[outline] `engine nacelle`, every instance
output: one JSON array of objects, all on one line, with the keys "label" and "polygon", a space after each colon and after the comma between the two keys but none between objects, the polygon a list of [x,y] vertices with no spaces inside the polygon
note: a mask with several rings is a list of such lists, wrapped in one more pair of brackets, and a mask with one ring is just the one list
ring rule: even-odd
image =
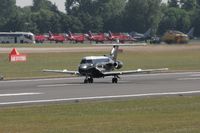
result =
[{"label": "engine nacelle", "polygon": [[114,64],[115,68],[118,69],[122,68],[123,66],[123,62],[119,61],[116,61]]}]

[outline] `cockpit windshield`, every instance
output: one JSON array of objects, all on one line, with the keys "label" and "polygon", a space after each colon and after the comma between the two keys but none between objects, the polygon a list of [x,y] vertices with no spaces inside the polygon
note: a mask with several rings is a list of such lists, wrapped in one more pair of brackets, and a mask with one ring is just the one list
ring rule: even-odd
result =
[{"label": "cockpit windshield", "polygon": [[92,60],[82,59],[81,63],[79,64],[92,64],[93,63]]},{"label": "cockpit windshield", "polygon": [[109,62],[109,59],[108,58],[105,58],[101,59],[95,59],[93,60],[94,64],[103,63]]}]

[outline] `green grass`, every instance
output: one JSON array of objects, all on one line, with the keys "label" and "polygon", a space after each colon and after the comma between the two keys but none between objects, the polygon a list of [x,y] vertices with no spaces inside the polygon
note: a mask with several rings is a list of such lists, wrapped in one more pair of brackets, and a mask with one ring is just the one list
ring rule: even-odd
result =
[{"label": "green grass", "polygon": [[[79,64],[82,57],[89,55],[101,55],[108,54],[109,50],[106,52],[90,52],[86,53],[80,52],[81,53],[75,52],[76,53],[71,52],[67,53],[45,53],[35,54],[37,53],[28,54],[28,61],[19,63],[12,63],[8,61],[8,54],[0,54],[0,74],[4,75],[8,79],[30,77],[43,77],[66,76],[64,75],[52,74],[40,72],[44,69],[60,69],[77,70]],[[134,69],[143,68],[141,69],[156,68],[162,68],[166,67],[172,70],[184,70],[191,71],[196,70],[197,72],[200,68],[200,52],[197,48],[197,50],[174,51],[154,52],[147,52],[139,51],[137,52],[125,51],[119,55],[119,60],[123,61],[124,65],[123,70]]]},{"label": "green grass", "polygon": [[199,133],[200,129],[200,97],[165,97],[163,98],[151,98],[139,99],[124,101],[115,101],[93,102],[86,102],[66,104],[54,105],[39,106],[25,107],[20,107],[4,108],[0,109],[0,132],[3,133]]},{"label": "green grass", "polygon": [[172,70],[199,70],[200,68],[200,51],[198,50],[190,50],[186,51],[175,51],[157,52],[138,52],[130,53],[132,52],[124,53],[121,55],[121,59],[124,60],[125,64],[127,64],[128,65],[123,67],[126,69],[128,69],[132,68],[132,65],[135,68],[156,68],[167,67]]},{"label": "green grass", "polygon": [[[42,105],[27,107],[10,107],[0,108],[0,133],[78,133],[154,133],[198,133],[200,130],[200,97],[166,97],[162,98],[151,98],[139,99],[124,101],[114,101],[92,102],[84,102],[73,104],[48,105],[44,106]],[[61,76],[63,75],[47,74],[40,71],[45,68],[54,69],[63,69],[76,70],[81,58],[88,55],[101,55],[108,54],[109,50],[108,48],[108,52],[91,52],[85,53],[81,52],[69,53],[52,53],[28,54],[28,61],[19,63],[9,63],[7,54],[0,54],[0,74],[2,74],[8,79],[30,77],[48,77]],[[119,60],[124,61],[124,66],[123,70],[143,68],[160,68],[167,67],[171,70],[193,70],[198,71],[200,67],[200,53],[199,49],[195,50],[171,51],[164,51],[160,52],[158,51],[150,52],[136,51],[138,52],[125,51],[121,54],[119,54]]]}]

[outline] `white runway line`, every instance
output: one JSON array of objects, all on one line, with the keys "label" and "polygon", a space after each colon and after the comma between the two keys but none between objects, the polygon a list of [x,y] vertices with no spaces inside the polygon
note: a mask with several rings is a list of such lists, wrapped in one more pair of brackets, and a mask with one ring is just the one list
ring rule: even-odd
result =
[{"label": "white runway line", "polygon": [[199,78],[180,78],[177,80],[181,81],[192,80],[200,80],[200,76]]},{"label": "white runway line", "polygon": [[200,77],[200,74],[192,74],[194,75],[189,75],[192,77]]},{"label": "white runway line", "polygon": [[51,85],[38,85],[37,87],[41,88],[44,87],[61,87],[68,86],[72,86],[81,85],[79,84],[55,84]]},{"label": "white runway line", "polygon": [[35,95],[44,94],[42,93],[15,93],[11,94],[0,94],[0,97],[4,97],[15,96],[22,96],[31,95]]},{"label": "white runway line", "polygon": [[122,98],[126,98],[137,97],[152,96],[156,96],[173,95],[178,95],[189,94],[193,94],[200,93],[200,90],[196,91],[192,91],[180,92],[174,92],[158,93],[153,93],[141,94],[125,95],[108,96],[104,96],[88,97],[84,97],[74,98],[58,99],[41,100],[24,101],[7,102],[0,103],[0,105],[12,105],[21,104],[40,103],[57,102],[68,101],[85,100],[96,100],[105,99]]},{"label": "white runway line", "polygon": [[74,77],[70,78],[54,78],[40,79],[34,79],[20,80],[6,80],[8,81],[4,80],[6,81],[1,81],[0,83],[14,83],[27,82],[32,82],[45,81],[55,81],[64,80],[71,79],[72,80],[77,79],[81,79],[81,77],[77,77],[73,78]]}]

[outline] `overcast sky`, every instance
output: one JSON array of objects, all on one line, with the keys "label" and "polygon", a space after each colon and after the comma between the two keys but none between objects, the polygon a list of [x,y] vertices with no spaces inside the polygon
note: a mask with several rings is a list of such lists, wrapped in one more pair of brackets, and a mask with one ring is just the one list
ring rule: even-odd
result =
[{"label": "overcast sky", "polygon": [[[58,9],[64,12],[65,12],[65,5],[64,7],[65,3],[64,5],[65,0],[48,0],[54,3],[56,3],[56,4],[58,7]],[[17,5],[23,7],[29,5],[33,4],[32,3],[32,0],[15,0],[17,1]],[[162,1],[166,1],[168,0],[164,0]]]},{"label": "overcast sky", "polygon": [[[65,0],[48,0],[54,3],[56,3],[57,7],[58,5],[59,10],[64,11],[65,11],[65,7],[64,4]],[[18,6],[25,7],[23,6],[31,5],[32,4],[32,0],[16,0]]]}]

